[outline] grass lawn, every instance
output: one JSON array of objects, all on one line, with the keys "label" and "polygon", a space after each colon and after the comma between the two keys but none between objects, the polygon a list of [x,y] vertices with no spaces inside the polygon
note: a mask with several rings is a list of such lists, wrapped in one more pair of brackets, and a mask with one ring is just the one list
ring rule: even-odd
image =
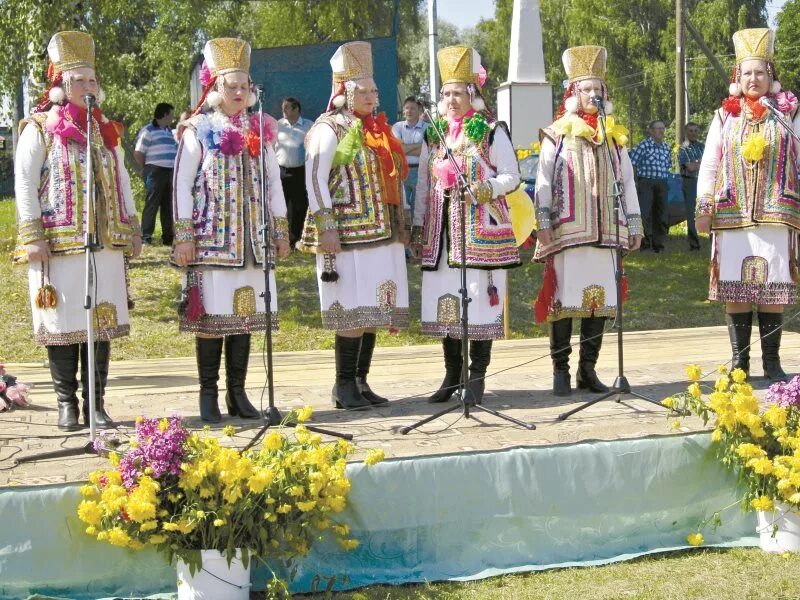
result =
[{"label": "grass lawn", "polygon": [[[708,281],[708,241],[704,240],[703,252],[689,252],[681,225],[671,231],[666,253],[638,252],[627,258],[625,264],[629,279],[629,300],[626,305],[626,326],[629,331],[724,324],[721,306],[706,301]],[[132,263],[131,276],[132,295],[137,304],[131,314],[132,336],[114,342],[113,358],[128,359],[190,356],[194,353],[193,336],[178,333],[176,307],[180,293],[180,273],[167,265],[168,249],[160,246],[145,247],[142,257]],[[281,329],[273,338],[277,351],[333,348],[333,333],[321,329],[316,279],[312,256],[295,253],[277,266],[279,316]],[[0,360],[11,362],[39,361],[44,357],[44,351],[33,344],[28,299],[26,266],[12,264],[10,259],[15,233],[13,201],[3,200],[0,204],[0,278],[4,283],[0,289],[0,300],[4,317],[0,323],[1,346]],[[512,338],[546,336],[546,328],[534,323],[532,307],[541,282],[543,265],[530,263],[531,250],[523,250],[524,266],[510,271],[510,325]],[[419,322],[421,274],[418,267],[411,265],[409,271],[412,322],[409,330],[394,334],[380,332],[379,345],[402,345],[437,342],[421,335]],[[259,335],[253,343],[260,344]]]},{"label": "grass lawn", "polygon": [[560,569],[517,575],[501,576],[474,582],[440,583],[397,587],[377,586],[347,593],[309,595],[305,598],[340,600],[617,600],[797,600],[800,596],[800,554],[782,555],[768,554],[754,548],[737,548],[729,550],[705,549],[644,557],[639,559],[600,567]]}]

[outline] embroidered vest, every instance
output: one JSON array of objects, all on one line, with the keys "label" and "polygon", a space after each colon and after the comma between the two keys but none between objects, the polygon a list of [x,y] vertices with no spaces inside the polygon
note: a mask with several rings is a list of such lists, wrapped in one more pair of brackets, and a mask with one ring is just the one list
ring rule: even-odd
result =
[{"label": "embroidered vest", "polygon": [[[545,246],[538,242],[533,260],[540,260],[565,248],[586,245],[612,247],[616,245],[616,231],[614,209],[614,172],[619,173],[621,150],[615,143],[611,153],[614,171],[609,168],[607,153],[603,147],[581,136],[567,135],[560,136],[550,127],[541,131],[555,144],[556,152],[554,171],[551,175],[551,205],[550,209],[552,242]],[[623,188],[621,216],[619,220],[620,228],[620,239],[623,247],[627,247],[629,234],[628,221],[628,209],[625,205],[625,197]],[[540,208],[537,193],[536,208]]]},{"label": "embroidered vest", "polygon": [[[798,157],[792,139],[771,114],[767,113],[763,119],[757,120],[744,116],[745,108],[740,116],[727,115],[724,119],[722,129],[722,157],[715,187],[712,228],[725,229],[748,227],[758,223],[780,223],[800,230],[800,195],[798,191]],[[749,135],[758,132],[763,134],[767,142],[761,159],[753,163],[742,157],[742,145]],[[791,122],[790,115],[785,116]]]},{"label": "embroidered vest", "polygon": [[[190,119],[188,126],[198,132],[198,140],[202,147],[202,162],[195,179],[192,193],[193,201],[192,217],[195,239],[196,258],[192,265],[234,268],[245,266],[248,248],[257,265],[263,263],[263,251],[259,229],[262,217],[262,204],[260,198],[260,173],[258,159],[250,156],[246,144],[238,154],[226,154],[221,151],[217,135],[210,130],[209,114],[201,114]],[[266,191],[269,198],[269,178],[266,179]]]},{"label": "embroidered vest", "polygon": [[[383,201],[384,185],[377,156],[365,144],[356,152],[352,163],[331,168],[329,180],[329,191],[332,201],[332,211],[337,227],[340,243],[345,246],[369,245],[392,240],[402,227],[402,210],[396,211]],[[309,140],[317,127],[330,127],[335,133],[339,142],[346,135],[350,127],[341,113],[326,113],[319,118],[308,134]],[[301,242],[306,248],[314,250],[319,246],[317,229],[313,215],[308,213]],[[312,166],[312,178],[314,189],[308,191],[320,198],[317,173],[318,160],[314,160]]]},{"label": "embroidered vest", "polygon": [[102,244],[108,248],[123,250],[130,248],[135,230],[136,215],[128,214],[121,185],[120,170],[116,153],[103,145],[102,139],[96,131],[92,132],[92,161],[95,187],[94,206],[97,218],[90,214],[86,196],[87,189],[86,146],[75,141],[53,136],[46,128],[47,113],[36,113],[25,121],[26,125],[35,127],[43,137],[47,150],[47,157],[42,167],[39,190],[42,226],[45,237],[49,242],[51,252],[58,254],[72,254],[83,252],[85,234],[90,223],[97,221]]},{"label": "embroidered vest", "polygon": [[[466,219],[465,262],[469,268],[490,269],[517,266],[520,262],[505,196],[499,196],[487,204],[467,203],[465,213]],[[428,164],[420,167],[428,169],[430,183],[422,236],[422,270],[436,270],[441,255],[446,229],[448,248],[448,265],[457,268],[461,263],[461,210],[457,203],[450,201],[450,191],[445,189],[442,182],[435,177],[433,167],[436,162],[445,158],[444,148],[439,144],[431,145]],[[489,160],[490,137],[497,124],[492,122],[490,127],[478,143],[471,142],[463,133],[457,148],[452,149],[455,156],[463,162],[465,173],[469,184],[487,180],[496,173]]]}]

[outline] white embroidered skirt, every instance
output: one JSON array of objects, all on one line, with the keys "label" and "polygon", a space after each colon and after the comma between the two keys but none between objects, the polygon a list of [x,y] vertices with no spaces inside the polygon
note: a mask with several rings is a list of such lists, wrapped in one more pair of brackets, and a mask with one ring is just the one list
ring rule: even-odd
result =
[{"label": "white embroidered skirt", "polygon": [[556,274],[557,288],[548,321],[574,317],[579,318],[597,316],[614,316],[616,312],[617,298],[615,278],[615,250],[609,248],[589,247],[580,247],[568,248],[556,254],[553,258],[553,264]]},{"label": "white embroidered skirt", "polygon": [[[40,309],[36,305],[36,296],[42,284],[42,262],[36,261],[29,264],[28,273],[34,335],[35,342],[40,345],[66,345],[87,341],[85,302],[85,254],[52,255],[48,266],[44,270],[45,280],[54,286],[57,299],[56,307]],[[96,276],[92,276],[96,284],[95,321],[95,335],[97,340],[108,340],[129,335],[130,330],[128,308],[128,300],[123,252],[103,248],[93,254]]]},{"label": "white embroidered skirt", "polygon": [[[243,269],[195,269],[192,276],[200,287],[203,307],[206,314],[197,321],[189,321],[184,314],[180,320],[180,331],[190,332],[209,337],[252,333],[266,330],[266,320],[264,292],[264,273],[260,265],[251,265]],[[278,330],[277,305],[277,294],[275,273],[272,269],[269,274],[271,297],[271,317],[273,330]],[[187,285],[187,276],[185,272],[182,279],[184,290]]]},{"label": "white embroidered skirt", "polygon": [[[459,291],[461,287],[460,269],[448,266],[447,247],[443,245],[442,252],[436,271],[423,271],[422,284],[422,330],[424,334],[436,337],[461,338],[461,299]],[[504,335],[503,322],[503,312],[507,283],[507,272],[503,269],[488,270],[474,269],[467,269],[467,289],[471,301],[468,308],[468,339],[480,340],[502,339]],[[497,290],[497,304],[491,305],[488,289],[492,284]]]},{"label": "white embroidered skirt", "polygon": [[374,327],[398,329],[408,327],[408,285],[404,245],[400,243],[352,249],[346,249],[335,255],[335,267],[339,279],[334,282],[324,282],[319,278],[325,269],[325,257],[321,254],[316,255],[316,267],[323,327],[329,330],[343,330]]},{"label": "white embroidered skirt", "polygon": [[709,299],[717,301],[780,305],[797,303],[797,287],[792,278],[791,258],[797,234],[784,225],[771,225],[761,224],[751,228],[715,232],[712,250],[712,274],[709,290]]}]

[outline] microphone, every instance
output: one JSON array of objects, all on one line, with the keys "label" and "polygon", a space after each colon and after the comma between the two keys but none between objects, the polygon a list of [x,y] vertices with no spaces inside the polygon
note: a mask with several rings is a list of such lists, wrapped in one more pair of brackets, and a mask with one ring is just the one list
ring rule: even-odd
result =
[{"label": "microphone", "polygon": [[758,101],[759,104],[763,106],[769,110],[773,112],[779,112],[777,107],[774,101],[766,96],[762,96]]},{"label": "microphone", "polygon": [[88,107],[96,103],[96,99],[94,95],[92,94],[87,94],[83,96],[84,103],[88,106],[86,107]]},{"label": "microphone", "polygon": [[598,95],[592,98],[591,97],[591,102],[600,109],[602,110],[604,106],[604,101],[602,97]]}]

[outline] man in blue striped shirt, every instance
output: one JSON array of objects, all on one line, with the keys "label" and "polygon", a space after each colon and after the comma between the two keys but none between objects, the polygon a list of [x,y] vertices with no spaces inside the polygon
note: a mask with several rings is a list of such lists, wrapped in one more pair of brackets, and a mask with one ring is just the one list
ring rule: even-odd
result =
[{"label": "man in blue striped shirt", "polygon": [[649,137],[637,145],[630,153],[630,158],[637,177],[637,190],[644,229],[644,239],[641,246],[642,250],[650,247],[656,253],[663,251],[668,230],[668,179],[672,164],[672,159],[669,147],[664,141],[665,123],[660,120],[654,120],[649,124],[648,131]]},{"label": "man in blue striped shirt", "polygon": [[155,225],[156,214],[160,212],[160,218],[162,233],[162,243],[171,247],[174,237],[172,207],[172,180],[174,163],[177,152],[177,145],[171,129],[174,118],[174,107],[167,103],[158,103],[155,109],[153,121],[142,128],[138,135],[134,155],[142,169],[146,188],[146,200],[141,221],[144,244],[151,244]]}]

